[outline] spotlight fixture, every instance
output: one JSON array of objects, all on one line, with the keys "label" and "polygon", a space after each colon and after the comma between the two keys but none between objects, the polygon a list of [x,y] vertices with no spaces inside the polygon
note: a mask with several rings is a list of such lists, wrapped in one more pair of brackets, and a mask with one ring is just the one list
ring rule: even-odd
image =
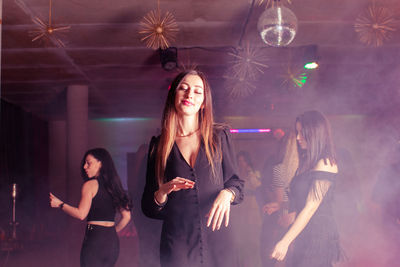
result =
[{"label": "spotlight fixture", "polygon": [[305,61],[304,69],[309,69],[309,70],[318,68],[319,66],[318,62],[320,58],[318,55],[318,46],[316,45],[309,45],[304,48],[303,60]]},{"label": "spotlight fixture", "polygon": [[316,62],[307,62],[304,66],[305,69],[309,69],[309,70],[318,68],[319,66],[320,65]]},{"label": "spotlight fixture", "polygon": [[168,47],[170,48],[163,49],[159,49],[161,65],[164,70],[170,71],[178,67],[177,58],[177,48],[175,47]]}]

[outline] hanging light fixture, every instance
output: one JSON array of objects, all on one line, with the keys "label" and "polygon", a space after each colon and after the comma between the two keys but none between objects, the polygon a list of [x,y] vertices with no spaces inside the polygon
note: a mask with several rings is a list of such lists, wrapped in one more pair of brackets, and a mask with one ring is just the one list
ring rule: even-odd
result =
[{"label": "hanging light fixture", "polygon": [[281,5],[279,0],[274,0],[275,4],[265,10],[261,15],[258,21],[257,27],[263,41],[267,44],[271,46],[278,47],[286,46],[290,44],[293,40],[296,34],[297,30],[298,21],[296,16],[290,9],[285,7]]},{"label": "hanging light fixture", "polygon": [[175,40],[176,35],[179,31],[178,25],[172,13],[168,11],[163,16],[160,7],[160,2],[161,1],[157,0],[157,9],[153,10],[146,14],[140,22],[139,26],[140,26],[139,34],[143,35],[141,41],[146,41],[146,46],[155,50],[158,49],[167,49],[170,45],[171,41]]},{"label": "hanging light fixture", "polygon": [[[42,20],[39,17],[35,16],[32,17],[32,21],[37,25],[37,29],[33,30],[28,33],[33,36],[32,42],[39,40],[43,40],[47,43],[49,41],[53,42],[56,46],[61,47],[65,47],[65,45],[63,41],[57,35],[57,33],[68,31],[70,28],[70,26],[65,26],[55,27],[52,23],[52,0],[49,0],[49,10],[48,23],[46,23]],[[19,2],[17,3],[21,6],[23,6],[23,3]]]}]

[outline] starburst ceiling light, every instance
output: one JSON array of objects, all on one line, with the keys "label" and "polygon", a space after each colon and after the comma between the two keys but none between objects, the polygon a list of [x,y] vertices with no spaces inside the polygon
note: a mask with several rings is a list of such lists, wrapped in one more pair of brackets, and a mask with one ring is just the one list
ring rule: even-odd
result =
[{"label": "starburst ceiling light", "polygon": [[143,18],[140,23],[140,29],[139,34],[144,35],[144,37],[140,40],[146,42],[146,46],[155,50],[158,49],[167,49],[170,45],[171,41],[175,40],[175,38],[179,30],[178,25],[173,15],[168,10],[163,17],[161,11],[159,7],[159,1],[157,1],[157,10],[153,10],[146,14]]},{"label": "starburst ceiling light", "polygon": [[61,41],[61,39],[55,34],[59,32],[68,31],[70,28],[70,26],[65,26],[55,27],[52,23],[52,0],[49,0],[49,12],[48,23],[43,22],[39,17],[35,16],[31,20],[39,27],[35,30],[29,32],[33,37],[32,42],[39,40],[51,41],[56,44],[56,45],[61,47],[65,47],[65,43]]},{"label": "starburst ceiling light", "polygon": [[237,77],[239,79],[256,79],[257,74],[261,74],[264,73],[264,69],[268,68],[268,65],[265,63],[268,61],[268,57],[258,48],[250,46],[248,42],[245,47],[240,47],[231,52],[227,53],[234,59],[230,62],[232,63],[230,70],[231,70],[231,76]]},{"label": "starburst ceiling light", "polygon": [[229,91],[229,96],[234,98],[245,97],[250,95],[253,94],[256,89],[256,86],[254,85],[252,80],[235,77],[230,76],[230,71],[228,71],[226,75],[222,76],[225,78],[225,85],[226,87]]},{"label": "starburst ceiling light", "polygon": [[383,45],[383,43],[391,38],[393,32],[396,31],[395,22],[395,17],[387,7],[377,6],[374,4],[372,4],[361,14],[357,17],[354,26],[354,28],[361,42],[369,46],[379,47]]},{"label": "starburst ceiling light", "polygon": [[257,26],[258,30],[263,41],[267,44],[271,46],[278,47],[286,46],[290,44],[293,40],[296,34],[297,30],[298,21],[296,16],[290,9],[285,7],[281,5],[279,0],[274,0],[274,4],[269,8],[264,11],[259,18]]},{"label": "starburst ceiling light", "polygon": [[296,88],[296,87],[300,88],[304,86],[305,85],[308,78],[308,77],[307,73],[302,70],[296,71],[294,71],[290,65],[288,65],[286,74],[283,75],[284,80],[283,81],[281,85],[282,86],[287,85],[285,86],[291,87],[291,86]]}]

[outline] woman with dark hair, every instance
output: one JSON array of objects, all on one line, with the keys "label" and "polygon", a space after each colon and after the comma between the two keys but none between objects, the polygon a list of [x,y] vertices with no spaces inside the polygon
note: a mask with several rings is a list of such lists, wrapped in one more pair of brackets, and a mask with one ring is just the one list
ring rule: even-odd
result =
[{"label": "woman with dark hair", "polygon": [[[152,218],[163,220],[160,249],[161,266],[166,267],[201,266],[214,267],[235,266],[236,260],[234,256],[232,229],[228,227],[231,204],[238,204],[243,198],[242,190],[244,182],[237,176],[235,153],[231,143],[229,129],[214,123],[212,107],[211,89],[204,75],[200,71],[190,70],[181,73],[174,79],[169,90],[163,114],[161,136],[151,138],[149,150],[145,189],[142,198],[142,209],[145,215]],[[221,228],[223,221],[225,226]]]},{"label": "woman with dark hair", "polygon": [[[116,170],[112,159],[108,151],[102,148],[95,148],[86,152],[82,160],[81,169],[81,174],[84,181],[81,191],[81,199],[77,208],[65,203],[51,193],[50,194],[50,201],[51,207],[60,209],[69,215],[78,219],[83,220],[87,217],[87,226],[80,257],[80,266],[85,267],[92,267],[101,266],[105,267],[112,266],[116,263],[119,253],[119,242],[117,232],[121,231],[130,221],[132,204],[127,194],[123,189],[121,182]],[[116,211],[121,212],[121,219],[115,226],[115,219]]]},{"label": "woman with dark hair", "polygon": [[295,126],[299,155],[299,167],[296,173],[290,184],[290,192],[289,194],[290,206],[289,210],[295,212],[295,218],[293,223],[283,237],[275,246],[272,252],[271,257],[280,261],[284,259],[287,253],[289,245],[294,241],[293,249],[289,258],[286,266],[307,267],[329,267],[340,258],[340,252],[339,237],[335,221],[333,215],[332,205],[334,186],[338,171],[336,157],[333,144],[331,138],[330,127],[326,118],[319,111],[309,111],[297,117]]}]

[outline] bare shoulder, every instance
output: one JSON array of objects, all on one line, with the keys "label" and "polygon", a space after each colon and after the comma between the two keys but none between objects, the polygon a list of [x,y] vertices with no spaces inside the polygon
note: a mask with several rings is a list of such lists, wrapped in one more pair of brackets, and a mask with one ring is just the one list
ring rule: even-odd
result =
[{"label": "bare shoulder", "polygon": [[320,159],[317,164],[314,169],[314,170],[319,171],[321,171],[333,173],[338,173],[338,167],[336,164],[332,164],[329,159]]},{"label": "bare shoulder", "polygon": [[91,179],[89,180],[84,182],[83,186],[91,187],[95,186],[93,187],[96,187],[98,186],[98,182],[97,179]]},{"label": "bare shoulder", "polygon": [[121,207],[120,212],[123,217],[128,217],[129,216],[130,218],[131,211],[123,208],[122,209]]},{"label": "bare shoulder", "polygon": [[99,183],[98,183],[97,179],[90,179],[83,184],[82,188],[82,192],[87,192],[93,194],[97,193],[98,187],[99,187]]}]

